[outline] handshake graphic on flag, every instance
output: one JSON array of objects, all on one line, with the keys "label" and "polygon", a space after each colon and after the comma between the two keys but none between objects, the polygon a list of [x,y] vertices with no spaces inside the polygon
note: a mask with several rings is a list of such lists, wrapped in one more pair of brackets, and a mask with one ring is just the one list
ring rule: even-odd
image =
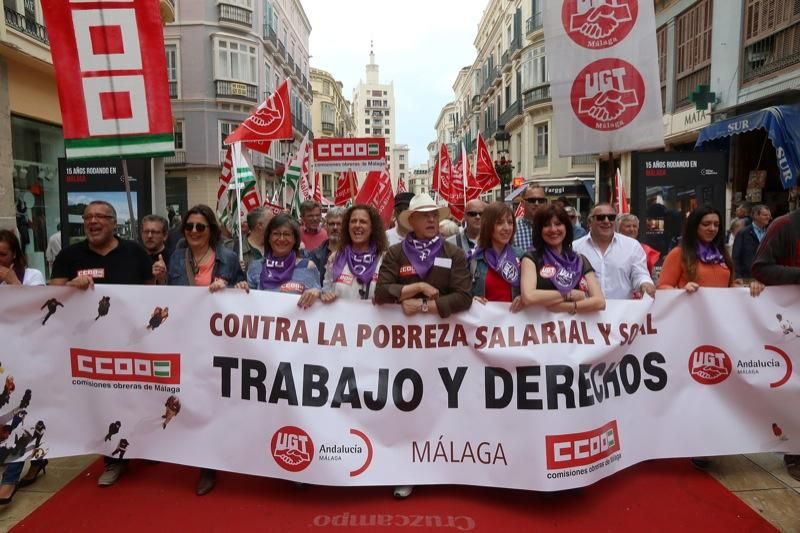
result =
[{"label": "handshake graphic on flag", "polygon": [[626,108],[637,106],[639,101],[635,90],[624,90],[610,89],[598,93],[590,97],[584,97],[579,99],[578,104],[578,112],[581,114],[586,114],[599,121],[606,122],[614,120],[618,118],[622,115]]},{"label": "handshake graphic on flag", "polygon": [[579,1],[578,14],[573,14],[570,19],[570,32],[578,32],[591,39],[603,39],[611,36],[621,23],[633,20],[628,5],[618,5],[608,0]]}]

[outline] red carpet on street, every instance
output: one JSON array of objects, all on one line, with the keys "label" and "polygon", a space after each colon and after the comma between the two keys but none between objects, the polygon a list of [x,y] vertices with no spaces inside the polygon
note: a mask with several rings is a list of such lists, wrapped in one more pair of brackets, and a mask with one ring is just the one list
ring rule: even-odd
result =
[{"label": "red carpet on street", "polygon": [[631,468],[584,489],[555,493],[547,493],[460,486],[421,486],[405,501],[394,500],[390,487],[339,488],[315,486],[300,488],[287,481],[220,472],[216,489],[202,498],[193,493],[199,470],[191,467],[135,461],[116,485],[107,489],[95,486],[103,466],[100,459],[15,527],[12,532],[93,531],[123,532],[234,531],[274,531],[278,532],[342,530],[371,532],[424,530],[494,532],[519,531],[616,531],[680,531],[727,532],[774,531],[773,527],[710,476],[693,468],[688,459],[651,461]]}]

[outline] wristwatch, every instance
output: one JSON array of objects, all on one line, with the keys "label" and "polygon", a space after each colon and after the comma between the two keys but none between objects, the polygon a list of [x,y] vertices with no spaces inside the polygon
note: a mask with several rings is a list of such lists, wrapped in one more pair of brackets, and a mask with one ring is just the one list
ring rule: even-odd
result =
[{"label": "wristwatch", "polygon": [[428,311],[428,305],[427,298],[424,298],[423,296],[422,300],[421,311],[425,313],[429,312]]}]

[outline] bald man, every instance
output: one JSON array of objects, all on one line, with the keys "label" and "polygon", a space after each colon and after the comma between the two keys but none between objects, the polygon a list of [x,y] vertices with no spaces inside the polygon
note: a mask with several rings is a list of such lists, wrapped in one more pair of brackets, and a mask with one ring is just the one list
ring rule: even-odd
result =
[{"label": "bald man", "polygon": [[477,244],[478,237],[480,233],[482,211],[486,208],[486,203],[478,199],[467,202],[465,210],[465,226],[455,235],[448,238],[447,242],[454,244],[463,250],[467,255]]}]

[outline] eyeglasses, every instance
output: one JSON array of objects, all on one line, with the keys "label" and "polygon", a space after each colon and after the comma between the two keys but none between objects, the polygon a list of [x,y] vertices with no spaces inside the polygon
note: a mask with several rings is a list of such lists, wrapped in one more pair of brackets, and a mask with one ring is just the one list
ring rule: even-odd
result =
[{"label": "eyeglasses", "polygon": [[294,234],[290,232],[279,232],[275,231],[277,232],[272,232],[270,235],[271,238],[275,238],[277,239],[282,238],[287,239],[294,238]]},{"label": "eyeglasses", "polygon": [[480,217],[482,216],[482,212],[474,211],[467,211],[466,214],[467,216],[474,217]]},{"label": "eyeglasses", "polygon": [[190,232],[195,231],[199,233],[203,233],[208,227],[208,225],[201,223],[188,223],[188,222],[184,224],[184,230]]},{"label": "eyeglasses", "polygon": [[530,197],[524,199],[525,202],[531,204],[546,204],[548,201],[548,199],[544,197]]},{"label": "eyeglasses", "polygon": [[89,214],[81,216],[84,221],[101,220],[99,221],[112,219],[116,218],[112,215],[94,214]]},{"label": "eyeglasses", "polygon": [[596,214],[592,216],[595,221],[603,221],[608,220],[606,221],[614,222],[616,219],[617,215],[615,214]]},{"label": "eyeglasses", "polygon": [[143,230],[141,233],[144,235],[152,235],[163,234],[163,232],[159,230]]}]

